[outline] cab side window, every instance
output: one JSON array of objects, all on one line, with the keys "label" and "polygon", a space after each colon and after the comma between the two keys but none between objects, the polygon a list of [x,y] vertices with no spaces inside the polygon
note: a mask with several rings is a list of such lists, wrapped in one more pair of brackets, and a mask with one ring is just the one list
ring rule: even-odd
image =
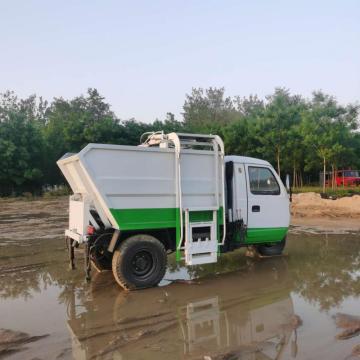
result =
[{"label": "cab side window", "polygon": [[249,166],[248,168],[249,172],[250,190],[252,194],[259,195],[280,195],[280,188],[278,182],[273,174],[270,169],[263,167],[255,167]]}]

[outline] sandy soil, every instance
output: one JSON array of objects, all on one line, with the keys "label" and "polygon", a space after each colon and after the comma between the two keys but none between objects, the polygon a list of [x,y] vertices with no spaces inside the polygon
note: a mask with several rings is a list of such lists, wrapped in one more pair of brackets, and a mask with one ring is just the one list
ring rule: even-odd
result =
[{"label": "sandy soil", "polygon": [[291,206],[291,213],[292,215],[291,224],[296,227],[314,229],[322,231],[335,232],[360,231],[360,196],[356,195],[351,197],[346,197],[335,200],[326,199],[322,199],[319,194],[313,193],[304,193],[300,194],[294,194]]}]

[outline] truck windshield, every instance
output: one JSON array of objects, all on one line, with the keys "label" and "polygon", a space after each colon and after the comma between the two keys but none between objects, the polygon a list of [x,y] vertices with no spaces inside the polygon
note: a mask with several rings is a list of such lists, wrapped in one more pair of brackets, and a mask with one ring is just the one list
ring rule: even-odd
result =
[{"label": "truck windshield", "polygon": [[359,177],[359,172],[355,170],[349,170],[342,172],[344,173],[344,177]]}]

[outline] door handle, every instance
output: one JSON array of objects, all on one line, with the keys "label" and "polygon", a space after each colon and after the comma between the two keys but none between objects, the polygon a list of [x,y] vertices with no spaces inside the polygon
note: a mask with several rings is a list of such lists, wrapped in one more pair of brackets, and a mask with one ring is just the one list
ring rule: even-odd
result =
[{"label": "door handle", "polygon": [[252,212],[260,212],[260,206],[258,205],[253,205],[252,208]]}]

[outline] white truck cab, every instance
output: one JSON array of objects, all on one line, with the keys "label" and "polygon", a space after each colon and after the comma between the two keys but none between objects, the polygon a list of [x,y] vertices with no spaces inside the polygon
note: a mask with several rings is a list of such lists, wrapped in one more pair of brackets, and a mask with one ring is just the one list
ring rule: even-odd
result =
[{"label": "white truck cab", "polygon": [[227,175],[231,172],[229,170],[232,166],[232,179],[226,182],[228,193],[232,193],[227,202],[227,207],[231,221],[242,220],[247,229],[246,241],[253,244],[282,240],[286,235],[290,222],[289,197],[286,189],[281,180],[270,163],[264,160],[248,157],[230,155],[232,156],[225,156]]},{"label": "white truck cab", "polygon": [[216,262],[221,253],[245,246],[254,245],[262,255],[277,255],[282,253],[290,220],[289,199],[285,187],[271,165],[267,161],[241,156],[226,156],[222,139],[215,135],[169,133],[148,133],[146,139],[140,146],[89,144],[77,154],[63,155],[58,164],[74,193],[70,198],[69,228],[64,232],[69,242],[71,265],[74,259],[73,247],[84,242],[87,265],[87,274],[89,278],[91,261],[98,270],[111,269],[117,282],[126,289],[143,288],[158,285],[165,273],[168,252],[175,252],[177,261],[184,260],[187,265],[203,264]]}]

